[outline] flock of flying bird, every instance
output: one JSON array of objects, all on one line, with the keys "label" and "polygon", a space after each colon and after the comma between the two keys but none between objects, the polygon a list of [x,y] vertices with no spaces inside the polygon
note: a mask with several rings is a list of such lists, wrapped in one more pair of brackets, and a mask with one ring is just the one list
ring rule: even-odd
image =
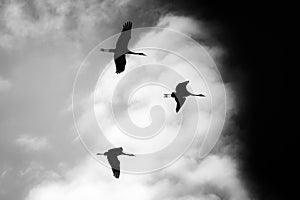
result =
[{"label": "flock of flying bird", "polygon": [[[126,63],[126,54],[146,56],[146,54],[142,53],[134,52],[128,49],[128,44],[131,38],[132,22],[129,21],[124,24],[121,34],[118,39],[116,43],[116,47],[113,49],[107,49],[101,48],[100,51],[112,53],[114,54],[114,60],[116,68],[116,74],[122,73],[125,69]],[[188,81],[177,84],[175,91],[170,94],[164,94],[164,98],[174,98],[176,102],[176,112],[177,114],[188,96],[193,96],[206,97],[202,94],[193,94],[187,90],[187,84],[190,82]],[[97,155],[102,155],[107,156],[108,161],[112,169],[114,177],[119,179],[120,173],[120,162],[117,157],[120,155],[135,156],[134,154],[130,154],[124,153],[122,147],[121,147],[111,149],[104,153],[97,153]]]}]

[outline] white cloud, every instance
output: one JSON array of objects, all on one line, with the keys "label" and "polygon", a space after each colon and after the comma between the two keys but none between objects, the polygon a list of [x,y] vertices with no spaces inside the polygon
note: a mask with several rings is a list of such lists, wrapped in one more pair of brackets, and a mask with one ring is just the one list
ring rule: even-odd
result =
[{"label": "white cloud", "polygon": [[23,148],[28,151],[38,151],[48,149],[50,146],[47,139],[43,137],[36,137],[29,135],[19,135],[15,140],[15,144]]},{"label": "white cloud", "polygon": [[0,92],[6,91],[10,89],[11,87],[11,82],[10,81],[5,79],[0,76]]},{"label": "white cloud", "polygon": [[166,15],[167,16],[163,16],[159,21],[157,25],[157,27],[166,28],[172,29],[191,36],[202,36],[202,37],[207,35],[206,31],[199,21],[189,17],[182,16]]},{"label": "white cloud", "polygon": [[24,179],[26,178],[30,182],[32,183],[36,181],[37,183],[38,181],[39,184],[40,180],[46,179],[50,179],[55,180],[61,178],[59,174],[51,170],[47,170],[44,166],[39,163],[32,161],[27,165],[27,166],[19,171],[19,175]]},{"label": "white cloud", "polygon": [[[32,39],[36,40],[41,39],[40,42],[46,42],[50,41],[53,43],[63,40],[70,40],[78,45],[80,45],[82,41],[94,43],[99,41],[99,36],[98,31],[100,27],[117,19],[118,15],[116,15],[120,8],[126,8],[133,0],[122,1],[118,0],[110,1],[103,1],[99,2],[94,0],[79,1],[65,0],[47,0],[43,1],[35,0],[30,2],[20,1],[10,1],[3,5],[0,16],[2,19],[0,22],[0,46],[8,48],[15,48],[19,47]],[[100,29],[104,33],[112,30]]]},{"label": "white cloud", "polygon": [[220,199],[243,200],[249,199],[246,191],[238,175],[236,163],[228,156],[223,156],[211,155],[202,160],[199,161],[185,157],[178,162],[180,163],[174,165],[163,174],[169,180],[165,186],[161,190],[161,194],[159,199],[176,199],[179,197],[192,197],[196,199],[214,199],[218,195]]},{"label": "white cloud", "polygon": [[119,199],[131,199],[155,200],[153,199],[170,200],[195,199],[216,200],[226,199],[235,200],[245,200],[249,199],[246,191],[238,176],[237,168],[235,162],[227,156],[222,157],[216,156],[209,156],[201,161],[191,160],[186,157],[182,159],[177,163],[169,168],[155,174],[150,174],[137,176],[125,174],[121,174],[120,179],[116,180],[112,177],[110,169],[101,167],[91,159],[87,159],[66,173],[64,178],[56,180],[50,180],[45,181],[33,189],[25,200],[46,200],[51,199],[64,200],[91,199],[89,200],[104,199],[116,200]]},{"label": "white cloud", "polygon": [[4,168],[4,169],[0,171],[0,184],[3,178],[4,180],[5,176],[9,173],[10,170],[11,172],[11,168]]}]

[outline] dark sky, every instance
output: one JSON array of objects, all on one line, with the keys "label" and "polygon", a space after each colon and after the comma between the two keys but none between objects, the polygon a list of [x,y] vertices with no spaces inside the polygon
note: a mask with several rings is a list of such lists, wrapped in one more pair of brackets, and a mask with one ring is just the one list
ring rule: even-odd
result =
[{"label": "dark sky", "polygon": [[235,118],[236,121],[243,133],[238,135],[239,140],[243,143],[244,149],[241,154],[242,160],[242,170],[243,174],[258,195],[260,199],[266,200],[287,199],[287,197],[292,195],[292,185],[290,180],[295,172],[290,166],[293,161],[292,157],[290,153],[294,147],[293,142],[288,135],[293,133],[289,131],[287,124],[289,120],[289,116],[285,108],[287,104],[287,98],[285,84],[287,67],[283,61],[287,59],[284,55],[285,48],[283,46],[284,33],[288,27],[284,15],[285,5],[273,2],[249,1],[194,1],[167,1],[168,9],[187,15],[191,15],[214,25],[216,29],[214,37],[227,49],[228,54],[224,61],[227,71],[223,76],[225,82],[234,82],[239,96],[239,104],[240,112]]}]

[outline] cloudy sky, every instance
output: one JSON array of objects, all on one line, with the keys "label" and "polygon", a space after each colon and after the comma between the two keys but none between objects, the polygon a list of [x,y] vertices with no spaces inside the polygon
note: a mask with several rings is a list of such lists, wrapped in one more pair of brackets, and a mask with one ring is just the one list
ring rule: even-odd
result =
[{"label": "cloudy sky", "polygon": [[[208,200],[242,200],[259,199],[264,196],[274,200],[277,195],[273,193],[264,178],[256,178],[275,162],[272,157],[258,166],[249,164],[253,159],[254,151],[245,140],[254,140],[250,132],[255,129],[252,123],[254,112],[246,113],[259,103],[248,98],[253,88],[249,86],[253,76],[252,66],[258,67],[250,56],[241,52],[251,42],[239,39],[246,30],[253,33],[255,28],[260,27],[249,23],[247,28],[228,22],[231,18],[227,12],[215,14],[221,9],[205,4],[199,6],[192,1],[190,5],[177,1],[107,0],[100,1],[94,0],[81,1],[61,0],[4,1],[0,2],[0,133],[0,198],[5,200],[90,199],[119,199]],[[170,32],[158,31],[154,29],[133,32],[137,37],[132,39],[131,48],[159,47],[175,52],[169,53],[144,48],[148,58],[129,57],[130,64],[123,75],[115,76],[110,54],[101,55],[96,50],[83,62],[87,55],[104,40],[120,32],[123,23],[132,20],[134,28],[150,27],[165,28],[184,34],[170,37]],[[127,150],[141,155],[135,162],[132,158],[122,158],[125,170],[131,172],[144,172],[140,174],[124,173],[119,180],[113,178],[110,169],[101,164],[106,162],[105,158],[93,158],[83,146],[78,136],[79,131],[91,154],[112,147],[101,141],[104,134],[114,146],[123,145]],[[160,99],[158,88],[164,93],[175,87],[175,82],[188,78],[191,82],[190,90],[211,93],[205,100],[186,100],[185,111],[179,115],[171,114],[175,106],[171,100]],[[129,118],[140,127],[150,126],[150,132],[161,126],[158,119],[164,114],[165,123],[161,138],[139,142],[120,136],[122,132],[110,117],[111,112],[108,108],[112,97],[119,125],[128,130],[134,129],[147,136],[148,132],[127,124]],[[170,162],[168,155],[177,156],[193,136],[196,122],[186,120],[197,118],[204,123],[197,132],[198,138],[184,155],[169,167],[150,173],[143,173]],[[212,115],[217,119],[209,132],[214,140],[206,143],[206,151],[210,153],[205,157],[199,152]],[[190,66],[174,53],[181,54],[200,69],[204,79],[189,70]],[[178,152],[171,148],[166,150],[159,156],[150,153],[164,149],[168,139],[180,135],[178,142],[170,141]],[[75,126],[73,118],[72,101],[73,84],[79,68],[81,72],[75,91]],[[135,91],[134,95],[129,95],[142,81],[165,84],[169,88],[151,85]],[[262,61],[262,55],[258,53],[256,61]],[[262,149],[264,138],[256,147]],[[128,116],[122,111],[129,106]],[[143,77],[136,75],[142,72],[147,74]],[[137,163],[138,167],[133,167],[130,161]],[[96,87],[95,96],[90,86]],[[218,131],[222,127],[223,131],[219,138]],[[122,88],[131,88],[124,94]],[[223,86],[226,91],[226,102],[223,93]],[[272,122],[264,121],[259,119],[259,124]],[[223,111],[225,105],[227,114],[225,118]],[[103,76],[99,80],[99,73],[103,71]],[[270,111],[274,103],[265,109]],[[98,123],[104,124],[99,131]],[[260,28],[260,34],[267,34]],[[224,127],[221,119],[226,119]],[[203,48],[196,45],[196,40]],[[112,37],[111,44],[116,41]],[[109,41],[102,45],[110,45]],[[134,68],[142,64],[146,66]],[[219,142],[214,146],[216,138]],[[267,41],[268,45],[275,45]],[[149,92],[153,98],[149,98]],[[267,173],[267,177],[273,177]],[[196,111],[194,105],[198,106]]]}]

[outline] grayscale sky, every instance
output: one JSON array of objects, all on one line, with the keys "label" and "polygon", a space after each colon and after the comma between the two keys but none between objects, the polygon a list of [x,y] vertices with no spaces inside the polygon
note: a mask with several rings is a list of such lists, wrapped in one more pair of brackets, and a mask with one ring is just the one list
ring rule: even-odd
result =
[{"label": "grayscale sky", "polygon": [[[0,6],[0,160],[0,200],[52,200],[107,199],[111,200],[124,199],[155,200],[219,200],[223,199],[238,200],[253,199],[239,171],[239,162],[236,153],[240,146],[237,142],[228,143],[228,137],[221,137],[212,152],[204,159],[199,159],[197,145],[192,147],[184,156],[171,166],[155,173],[139,175],[121,174],[119,181],[112,177],[111,170],[99,164],[88,154],[79,141],[74,125],[71,101],[73,82],[78,69],[85,56],[100,42],[114,34],[120,33],[123,22],[131,20],[134,27],[153,27],[170,28],[199,40],[215,61],[221,72],[226,72],[226,66],[222,65],[221,59],[227,50],[213,38],[213,32],[217,30],[213,25],[192,17],[165,10],[154,1],[149,5],[147,0],[95,0],[75,1],[69,0],[21,1],[1,1]],[[179,41],[175,44],[168,42],[176,48],[182,48],[181,52],[191,55],[190,59],[201,64],[206,76],[216,86],[214,92],[219,93],[217,74],[200,58],[194,56],[193,46],[185,41]],[[232,83],[226,83],[227,116],[224,130],[235,132],[239,129],[231,119],[232,114],[239,112],[236,102],[236,94]],[[133,100],[146,103],[140,107],[132,106],[133,120],[141,119],[140,124],[149,124],[149,118],[143,118],[143,112],[151,105],[143,91]],[[151,36],[137,39],[136,45],[147,45],[166,41],[165,35],[154,32],[148,32]],[[79,126],[82,130],[89,129],[90,112],[83,107],[82,116],[79,121]],[[175,109],[175,103],[168,99],[166,105],[170,111]],[[201,118],[205,122],[207,118],[204,101]],[[117,146],[125,141],[113,136]],[[128,141],[127,150],[137,151]],[[100,118],[107,114],[100,109],[97,113]],[[112,78],[108,72],[104,80],[110,82]],[[195,77],[191,77],[191,83],[200,84]],[[115,131],[115,127],[108,124],[107,130]],[[194,109],[187,106],[191,117]],[[101,101],[98,106],[105,106],[106,101]],[[154,94],[156,88],[150,88],[149,92]],[[170,130],[177,125],[167,124]],[[132,62],[138,62],[140,58],[132,58]],[[182,66],[178,62],[174,69]],[[88,99],[82,98],[82,105]],[[171,63],[165,58],[165,64]]]}]

